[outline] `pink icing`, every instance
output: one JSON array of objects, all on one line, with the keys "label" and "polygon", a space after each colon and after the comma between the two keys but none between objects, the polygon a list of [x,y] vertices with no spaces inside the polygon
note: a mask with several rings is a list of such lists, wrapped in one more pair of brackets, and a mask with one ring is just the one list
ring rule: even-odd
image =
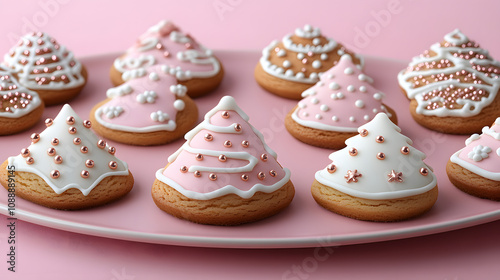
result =
[{"label": "pink icing", "polygon": [[356,132],[359,126],[373,119],[377,113],[381,112],[388,113],[386,108],[382,104],[381,99],[385,95],[371,85],[372,79],[364,74],[352,61],[352,58],[348,55],[343,55],[338,64],[322,74],[319,82],[302,94],[304,97],[299,103],[297,108],[292,117],[300,124],[306,126],[324,130],[335,131],[343,131]]},{"label": "pink icing", "polygon": [[[143,67],[147,67],[152,65],[144,61],[140,61],[140,57],[148,56],[154,58],[154,64],[158,64],[167,65],[171,67],[179,67],[184,71],[190,71],[192,76],[203,75],[207,75],[212,76],[218,73],[220,67],[218,61],[212,56],[211,51],[206,49],[195,41],[190,35],[186,35],[181,32],[179,28],[172,23],[167,21],[161,21],[158,25],[154,26],[138,38],[137,43],[127,50],[126,54],[115,61],[115,68],[122,72]],[[178,59],[180,54],[188,55],[189,59],[184,60]],[[173,37],[179,38],[173,41]],[[132,62],[132,65],[126,62]]]},{"label": "pink icing", "polygon": [[[180,100],[176,101],[177,95],[181,96],[185,94],[185,87],[177,84],[176,78],[162,70],[162,66],[159,65],[149,68],[144,76],[132,79],[128,81],[124,84],[115,88],[108,90],[108,96],[113,98],[97,109],[95,115],[98,122],[104,126],[116,129],[134,131],[134,129],[168,130],[170,131],[175,129],[175,121],[176,115],[179,110],[175,108],[174,102],[183,102]],[[156,121],[152,119],[151,114],[160,111],[169,115],[162,121]],[[150,102],[146,101],[143,103],[137,100],[139,95],[143,95],[147,99],[147,94],[153,92],[157,97],[150,98]],[[114,111],[121,107],[121,112],[111,117],[107,115],[107,110],[114,107]],[[182,88],[177,94],[171,91],[171,86],[176,86]],[[152,73],[156,73],[157,79],[151,79]],[[124,88],[129,88],[129,90],[124,90]],[[170,130],[168,126],[172,127]]]}]

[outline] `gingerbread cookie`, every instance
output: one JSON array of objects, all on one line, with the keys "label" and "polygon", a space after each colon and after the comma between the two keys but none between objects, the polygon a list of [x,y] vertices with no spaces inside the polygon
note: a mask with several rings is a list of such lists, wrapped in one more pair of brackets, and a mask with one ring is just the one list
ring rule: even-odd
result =
[{"label": "gingerbread cookie", "polygon": [[499,116],[491,127],[486,126],[482,130],[482,134],[474,134],[465,141],[466,146],[462,149],[453,154],[447,164],[446,169],[450,181],[459,189],[467,193],[481,198],[485,198],[493,200],[500,200],[500,118]]},{"label": "gingerbread cookie", "polygon": [[429,166],[423,162],[425,155],[420,151],[411,146],[412,141],[400,133],[400,128],[390,121],[386,114],[378,113],[373,120],[359,128],[359,134],[345,141],[348,147],[330,154],[329,159],[333,161],[325,168],[315,173],[315,180],[311,189],[314,198],[318,204],[331,211],[349,217],[362,220],[387,222],[408,219],[422,214],[430,209],[437,199],[438,191],[436,177]]},{"label": "gingerbread cookie", "polygon": [[[65,104],[55,119],[47,119],[45,123],[47,128],[39,134],[35,133],[31,134],[31,145],[20,152],[19,156],[11,157],[0,166],[0,182],[6,189],[15,191],[16,196],[44,206],[57,209],[72,210],[92,207],[102,205],[118,199],[125,195],[131,190],[134,183],[133,176],[129,171],[126,163],[115,157],[116,149],[107,145],[105,141],[100,139],[90,130],[91,122],[87,120],[82,121],[70,106]],[[10,184],[9,175],[13,175],[15,179],[15,184]]]},{"label": "gingerbread cookie", "polygon": [[410,111],[414,119],[421,125],[430,129],[445,133],[458,134],[470,134],[480,131],[482,127],[491,124],[496,118],[500,109],[500,96],[498,92],[500,85],[500,63],[492,58],[487,51],[483,49],[475,42],[470,40],[457,29],[445,36],[443,42],[434,44],[420,56],[414,58],[407,68],[398,74],[399,85],[410,100]]},{"label": "gingerbread cookie", "polygon": [[198,117],[198,110],[196,105],[188,95],[186,86],[177,83],[175,76],[170,73],[167,65],[155,65],[146,70],[141,68],[127,72],[123,75],[127,81],[123,84],[107,91],[108,99],[97,104],[90,112],[90,119],[94,124],[94,130],[99,134],[107,138],[118,142],[135,145],[157,145],[171,142],[180,138],[196,124]]},{"label": "gingerbread cookie", "polygon": [[14,134],[25,130],[36,124],[41,117],[44,109],[44,105],[37,93],[30,90],[20,85],[10,70],[0,64],[0,135],[5,135]]},{"label": "gingerbread cookie", "polygon": [[363,59],[359,56],[346,49],[343,45],[330,38],[325,37],[321,32],[319,28],[315,28],[309,25],[305,25],[304,28],[297,28],[293,34],[288,34],[280,41],[274,41],[263,50],[261,58],[255,69],[254,74],[256,80],[261,87],[272,93],[282,97],[299,100],[301,99],[301,93],[318,82],[321,75],[323,73],[338,63],[342,55],[347,54],[351,55],[355,64],[363,67]]},{"label": "gingerbread cookie", "polygon": [[87,73],[85,68],[66,47],[58,43],[55,39],[44,33],[40,32],[26,35],[20,39],[19,43],[11,49],[9,53],[5,55],[3,64],[12,69],[18,79],[20,84],[31,90],[37,92],[46,105],[51,105],[64,103],[70,100],[80,93],[87,81]]},{"label": "gingerbread cookie", "polygon": [[221,83],[224,73],[223,68],[220,62],[210,49],[205,48],[201,45],[191,36],[182,32],[179,28],[169,21],[162,21],[148,29],[148,31],[139,37],[137,43],[126,51],[127,52],[115,60],[111,68],[110,73],[111,80],[115,86],[122,84],[125,80],[122,75],[126,72],[140,68],[146,68],[153,65],[164,65],[168,66],[169,72],[177,78],[178,82],[188,88],[188,95],[191,97],[197,97],[205,94],[215,89]]},{"label": "gingerbread cookie", "polygon": [[290,171],[277,163],[277,154],[265,144],[263,135],[248,123],[248,117],[236,104],[232,97],[224,96],[218,105],[206,114],[203,122],[185,135],[186,143],[168,158],[168,166],[157,171],[152,193],[154,201],[159,208],[171,215],[197,223],[219,225],[235,225],[259,220],[278,213],[289,205],[294,196],[294,187],[290,179]]},{"label": "gingerbread cookie", "polygon": [[381,102],[385,95],[372,86],[373,80],[362,72],[358,66],[354,64],[350,55],[344,54],[338,64],[327,71],[320,77],[320,81],[302,93],[303,98],[293,110],[285,117],[285,125],[287,129],[294,137],[303,142],[312,145],[325,148],[338,149],[345,147],[345,140],[357,134],[358,127],[373,119],[378,112],[385,112],[396,125],[397,117],[395,111]]}]

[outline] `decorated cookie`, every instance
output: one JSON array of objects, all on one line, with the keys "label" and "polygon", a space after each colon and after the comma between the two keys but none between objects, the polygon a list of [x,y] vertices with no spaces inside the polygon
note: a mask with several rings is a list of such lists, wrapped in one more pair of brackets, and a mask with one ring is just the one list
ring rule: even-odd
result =
[{"label": "decorated cookie", "polygon": [[396,112],[381,102],[385,95],[372,86],[373,80],[359,69],[359,66],[354,64],[350,55],[344,54],[338,64],[327,71],[320,77],[320,81],[302,93],[303,98],[293,110],[285,117],[285,125],[288,131],[297,139],[308,144],[325,148],[338,149],[345,147],[345,140],[357,134],[358,127],[373,119],[377,113],[382,112],[387,114],[393,122],[397,124]]},{"label": "decorated cookie", "polygon": [[90,113],[90,119],[94,124],[94,130],[99,134],[111,140],[134,145],[155,145],[164,144],[180,138],[196,124],[198,117],[198,109],[193,100],[186,94],[187,90],[186,86],[178,83],[174,75],[169,72],[169,67],[165,65],[155,65],[146,70],[142,68],[125,72],[123,76],[127,81],[123,84],[107,91],[108,99],[97,104]]},{"label": "decorated cookie", "polygon": [[482,130],[482,134],[474,134],[465,141],[466,146],[462,149],[453,154],[447,164],[446,169],[449,179],[456,187],[465,192],[481,198],[486,198],[494,200],[500,200],[500,118],[499,116],[491,127],[486,126]]},{"label": "decorated cookie", "polygon": [[55,39],[44,33],[40,32],[26,35],[20,39],[19,43],[11,49],[9,53],[5,55],[3,64],[7,66],[13,70],[19,81],[19,83],[29,89],[37,92],[46,105],[51,105],[64,103],[73,98],[82,90],[86,83],[87,79],[87,73],[85,68],[66,47],[58,43]]},{"label": "decorated cookie", "polygon": [[202,46],[192,37],[188,34],[183,33],[179,28],[169,21],[161,21],[156,25],[149,28],[147,32],[139,37],[136,44],[127,50],[125,54],[115,60],[109,74],[114,85],[121,85],[125,80],[123,76],[125,72],[142,68],[146,68],[153,65],[164,65],[168,66],[168,71],[177,78],[178,82],[188,88],[188,94],[191,98],[203,95],[215,89],[220,83],[223,77],[223,69],[219,60],[214,56],[212,51]]},{"label": "decorated cookie", "polygon": [[249,118],[237,105],[232,97],[224,96],[218,105],[206,114],[203,122],[185,135],[186,141],[184,145],[168,158],[168,166],[157,171],[152,193],[154,201],[159,208],[176,217],[198,223],[220,225],[235,225],[255,221],[274,215],[289,205],[294,195],[294,187],[290,180],[290,171],[278,164],[276,153],[267,146],[261,133],[248,123]]},{"label": "decorated cookie", "polygon": [[[93,207],[111,202],[127,194],[132,188],[134,180],[126,164],[115,156],[116,149],[107,145],[105,141],[100,139],[90,130],[91,122],[87,120],[82,121],[70,106],[65,104],[55,119],[47,119],[45,123],[47,128],[39,134],[34,132],[31,136],[31,145],[23,149],[18,156],[10,157],[0,166],[0,183],[8,190],[14,189],[16,196],[47,207],[58,209],[72,210]],[[11,177],[15,178],[15,187],[11,183]]]},{"label": "decorated cookie", "polygon": [[491,124],[496,118],[500,109],[500,97],[498,93],[500,82],[500,63],[492,58],[487,51],[483,49],[475,42],[470,40],[458,29],[444,36],[444,41],[433,45],[421,55],[413,58],[407,69],[401,71],[398,75],[400,87],[410,100],[410,111],[414,119],[420,124],[430,129],[445,133],[460,134],[470,134],[480,131],[482,127]]},{"label": "decorated cookie", "polygon": [[280,41],[274,41],[263,50],[261,58],[255,69],[255,77],[260,86],[272,93],[283,97],[297,100],[301,99],[301,93],[318,82],[321,74],[336,65],[342,55],[347,54],[351,55],[355,64],[363,67],[363,59],[359,56],[355,55],[333,39],[323,36],[319,28],[315,28],[306,24],[303,28],[297,28],[293,34],[288,34]]},{"label": "decorated cookie", "polygon": [[333,153],[328,157],[333,162],[315,174],[315,180],[312,186],[312,195],[318,204],[331,211],[355,219],[384,222],[402,220],[414,217],[428,211],[433,205],[437,199],[438,191],[436,178],[430,167],[423,162],[425,155],[420,151],[411,146],[412,141],[400,133],[400,128],[390,121],[386,114],[378,113],[373,120],[359,128],[359,134],[346,140],[347,147]]},{"label": "decorated cookie", "polygon": [[9,69],[4,66],[0,65],[0,135],[7,135],[16,133],[27,129],[36,124],[42,115],[44,109],[44,105],[37,93],[30,90],[19,84],[17,80]]}]

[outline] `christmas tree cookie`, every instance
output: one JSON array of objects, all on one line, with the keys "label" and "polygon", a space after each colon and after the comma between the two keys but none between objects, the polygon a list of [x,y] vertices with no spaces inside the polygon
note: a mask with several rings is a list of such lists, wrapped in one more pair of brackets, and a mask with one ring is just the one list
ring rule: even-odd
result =
[{"label": "christmas tree cookie", "polygon": [[214,55],[212,51],[199,44],[193,37],[188,34],[183,33],[180,29],[171,22],[164,20],[148,29],[149,30],[138,38],[137,43],[128,49],[125,54],[116,59],[113,64],[110,71],[110,76],[114,85],[120,85],[125,81],[123,74],[128,71],[133,70],[138,70],[142,68],[147,68],[153,65],[167,65],[171,74],[177,78],[178,82],[188,88],[188,95],[191,97],[197,97],[205,94],[216,88],[222,80],[224,73],[223,68],[220,62]]},{"label": "christmas tree cookie", "polygon": [[378,113],[373,120],[359,128],[359,134],[346,140],[347,147],[333,153],[328,157],[333,162],[315,174],[315,180],[312,186],[312,195],[318,204],[331,211],[349,217],[362,220],[377,221],[393,221],[402,220],[414,217],[428,211],[436,201],[438,195],[437,180],[430,167],[423,162],[425,155],[410,145],[412,141],[400,133],[400,128],[391,122],[385,113]]},{"label": "christmas tree cookie", "polygon": [[355,55],[333,39],[324,36],[319,28],[312,27],[311,25],[306,25],[302,28],[297,28],[294,33],[285,35],[281,41],[275,40],[263,50],[262,55],[255,69],[254,74],[256,80],[261,87],[270,92],[279,96],[287,98],[301,100],[301,93],[319,81],[320,76],[326,71],[338,63],[341,56],[345,54],[351,55],[355,64],[363,67],[363,59],[359,56]]},{"label": "christmas tree cookie", "polygon": [[87,79],[87,73],[85,68],[66,47],[60,44],[53,38],[46,34],[41,32],[28,34],[21,38],[18,44],[11,49],[9,53],[5,54],[3,64],[7,66],[13,70],[19,81],[25,87],[38,93],[46,105],[51,105],[64,103],[73,98],[82,90],[86,83]]},{"label": "christmas tree cookie", "polygon": [[[65,104],[55,119],[47,119],[45,123],[47,128],[39,134],[34,132],[31,136],[31,145],[23,149],[18,156],[10,157],[0,166],[0,182],[7,190],[14,189],[16,196],[50,208],[69,210],[87,208],[105,204],[118,199],[127,194],[132,188],[134,181],[126,163],[115,157],[116,148],[107,145],[105,141],[100,139],[90,130],[91,122],[87,120],[82,121],[70,106]],[[15,179],[15,187],[10,184],[12,175]]]},{"label": "christmas tree cookie", "polygon": [[108,99],[97,104],[90,113],[90,119],[94,124],[94,130],[99,134],[111,140],[134,145],[153,145],[164,144],[180,138],[196,124],[198,117],[198,110],[196,105],[186,93],[188,89],[183,85],[178,83],[176,78],[169,71],[169,67],[165,65],[155,65],[143,71],[132,70],[123,74],[127,81],[123,84],[107,91]]},{"label": "christmas tree cookie", "polygon": [[491,127],[486,126],[482,130],[482,134],[474,134],[465,141],[466,146],[452,155],[446,166],[447,174],[450,180],[456,187],[465,192],[478,197],[496,200],[500,200],[500,116]]},{"label": "christmas tree cookie", "polygon": [[4,66],[0,65],[0,135],[7,135],[16,133],[27,129],[36,124],[42,115],[44,109],[44,105],[37,93],[27,89],[18,83],[11,71]]},{"label": "christmas tree cookie", "polygon": [[276,153],[267,146],[261,133],[248,123],[248,117],[237,105],[232,97],[224,96],[218,105],[206,114],[204,121],[185,135],[187,142],[168,158],[168,166],[157,171],[152,193],[154,201],[159,208],[176,217],[198,223],[220,225],[235,225],[259,220],[275,214],[287,207],[294,197],[294,187],[290,179],[290,171],[278,164]]},{"label": "christmas tree cookie", "polygon": [[500,97],[498,93],[500,85],[500,62],[493,59],[485,49],[480,48],[479,44],[470,40],[458,29],[444,36],[444,41],[433,45],[421,55],[413,58],[409,66],[398,74],[399,85],[410,100],[410,111],[414,119],[421,125],[430,129],[445,133],[460,134],[471,134],[480,131],[482,127],[489,125],[497,118],[500,111]]},{"label": "christmas tree cookie", "polygon": [[345,147],[345,140],[357,134],[358,127],[373,119],[376,114],[380,112],[386,113],[393,122],[397,124],[397,116],[393,109],[382,103],[384,94],[372,86],[373,80],[362,72],[354,63],[350,55],[344,54],[336,66],[331,68],[322,75],[319,82],[302,93],[303,98],[293,110],[285,117],[285,125],[287,129],[294,137],[303,142],[312,145],[325,148],[338,149]]}]

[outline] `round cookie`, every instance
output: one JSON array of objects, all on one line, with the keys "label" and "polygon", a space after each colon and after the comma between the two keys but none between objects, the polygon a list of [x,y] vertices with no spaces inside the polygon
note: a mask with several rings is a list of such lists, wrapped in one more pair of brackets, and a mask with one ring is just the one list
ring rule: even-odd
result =
[{"label": "round cookie", "polygon": [[0,135],[8,135],[17,133],[28,129],[36,124],[41,117],[44,110],[44,104],[36,92],[29,90],[18,83],[11,71],[4,66],[0,65]]},{"label": "round cookie", "polygon": [[[112,202],[126,195],[133,187],[134,179],[126,164],[115,156],[116,149],[107,145],[104,140],[100,140],[90,129],[91,125],[90,121],[82,121],[67,103],[55,119],[46,119],[47,128],[39,134],[35,133],[31,136],[31,145],[20,152],[19,156],[11,157],[0,166],[0,183],[10,191],[14,191],[17,196],[38,204],[55,209],[72,210],[94,207]],[[14,175],[15,183],[9,182],[9,175]]]},{"label": "round cookie", "polygon": [[147,68],[153,65],[165,65],[169,67],[170,73],[176,77],[179,83],[187,87],[189,97],[196,97],[201,96],[217,88],[221,82],[224,75],[224,71],[222,65],[218,59],[214,56],[212,51],[199,44],[193,37],[188,34],[184,34],[179,28],[169,21],[162,21],[148,29],[148,31],[139,37],[137,43],[131,47],[121,56],[115,60],[110,70],[110,76],[112,83],[116,86],[120,85],[125,82],[124,73],[141,68]]},{"label": "round cookie", "polygon": [[470,40],[457,29],[445,36],[443,42],[434,44],[420,56],[414,58],[407,68],[401,71],[398,75],[399,84],[403,92],[410,100],[410,111],[414,119],[421,125],[430,129],[445,133],[458,134],[468,134],[479,132],[481,128],[492,123],[496,118],[500,109],[500,97],[498,93],[500,86],[500,63],[492,58],[487,51],[483,49],[475,42]]},{"label": "round cookie", "polygon": [[256,221],[274,215],[288,206],[294,197],[294,187],[290,179],[290,171],[277,163],[277,154],[267,146],[261,133],[248,123],[248,117],[236,104],[232,97],[224,96],[216,107],[206,114],[203,122],[185,135],[186,141],[184,145],[169,157],[167,166],[157,171],[152,191],[153,200],[160,209],[176,217],[198,223],[217,225],[234,225]]},{"label": "round cookie", "polygon": [[180,138],[195,125],[198,119],[198,110],[196,104],[187,94],[187,89],[184,85],[178,84],[176,78],[168,72],[168,67],[161,65],[155,65],[146,69],[137,69],[123,74],[127,79],[126,83],[107,91],[108,98],[94,106],[90,113],[90,119],[94,124],[94,130],[99,134],[107,138],[118,142],[135,145],[158,145],[171,142]]},{"label": "round cookie", "polygon": [[347,147],[333,153],[328,158],[333,161],[325,168],[316,172],[314,182],[311,188],[311,193],[318,204],[331,211],[352,218],[369,221],[388,222],[408,219],[422,214],[431,209],[437,199],[438,190],[436,177],[429,166],[423,162],[425,155],[420,151],[411,146],[412,141],[400,133],[400,128],[390,121],[386,114],[378,113],[373,120],[359,128],[359,134],[346,140]]},{"label": "round cookie", "polygon": [[482,134],[474,134],[466,140],[466,146],[452,155],[446,166],[446,171],[449,179],[457,188],[471,195],[492,200],[500,200],[500,116],[491,127],[486,126],[482,130]]},{"label": "round cookie", "polygon": [[285,98],[301,100],[301,93],[318,82],[321,74],[337,64],[341,56],[345,54],[351,55],[355,64],[363,67],[363,59],[359,56],[355,55],[333,39],[323,36],[319,28],[314,28],[309,25],[305,25],[304,28],[297,28],[294,33],[285,35],[282,41],[274,41],[262,51],[262,55],[255,69],[254,74],[256,80],[261,87],[272,93]]},{"label": "round cookie", "polygon": [[4,57],[4,64],[8,67],[12,69],[20,84],[31,90],[37,92],[46,105],[52,105],[64,103],[72,99],[78,95],[86,84],[87,78],[87,72],[84,66],[74,57],[73,53],[60,44],[53,38],[46,34],[41,32],[26,35],[20,39],[19,43],[10,50]]},{"label": "round cookie", "polygon": [[351,56],[343,55],[338,64],[327,71],[322,75],[319,82],[302,93],[303,98],[294,109],[289,112],[285,119],[285,125],[290,134],[304,143],[324,148],[337,149],[345,147],[345,140],[357,134],[358,127],[373,119],[378,112],[385,112],[396,125],[397,117],[394,110],[381,102],[385,95],[372,86],[373,80],[362,72],[353,62]]}]

